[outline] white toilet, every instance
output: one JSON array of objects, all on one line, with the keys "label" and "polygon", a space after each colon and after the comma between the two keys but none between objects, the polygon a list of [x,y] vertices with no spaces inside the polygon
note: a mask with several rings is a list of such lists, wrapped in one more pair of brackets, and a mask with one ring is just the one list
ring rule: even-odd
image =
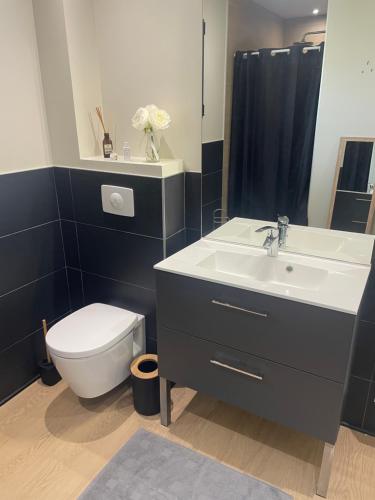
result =
[{"label": "white toilet", "polygon": [[130,366],[132,359],[145,352],[145,320],[144,316],[113,306],[97,303],[85,307],[69,315],[54,325],[48,332],[46,338],[47,346],[52,359],[57,369],[64,380],[77,395],[84,398],[93,398],[101,395],[109,391],[118,385],[130,375]]}]

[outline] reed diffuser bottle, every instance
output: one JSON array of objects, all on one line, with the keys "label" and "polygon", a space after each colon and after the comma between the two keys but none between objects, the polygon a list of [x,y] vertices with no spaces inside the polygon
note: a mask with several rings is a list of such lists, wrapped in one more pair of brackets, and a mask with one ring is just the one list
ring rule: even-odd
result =
[{"label": "reed diffuser bottle", "polygon": [[109,133],[106,128],[104,123],[102,111],[100,107],[96,107],[96,112],[103,129],[104,134],[104,138],[102,143],[103,147],[103,154],[104,158],[110,158],[112,153],[113,153],[113,144]]}]

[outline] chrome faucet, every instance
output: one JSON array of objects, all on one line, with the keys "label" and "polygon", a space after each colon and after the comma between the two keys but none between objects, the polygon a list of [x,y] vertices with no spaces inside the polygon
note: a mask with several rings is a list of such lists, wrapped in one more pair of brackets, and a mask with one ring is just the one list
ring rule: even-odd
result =
[{"label": "chrome faucet", "polygon": [[286,244],[288,227],[289,227],[289,218],[286,216],[278,216],[278,220],[279,238],[279,247],[281,248],[285,248]]},{"label": "chrome faucet", "polygon": [[268,225],[257,229],[256,232],[268,231],[267,236],[263,244],[263,248],[267,249],[267,255],[271,257],[278,257],[279,242],[280,232],[278,227],[274,227]]}]

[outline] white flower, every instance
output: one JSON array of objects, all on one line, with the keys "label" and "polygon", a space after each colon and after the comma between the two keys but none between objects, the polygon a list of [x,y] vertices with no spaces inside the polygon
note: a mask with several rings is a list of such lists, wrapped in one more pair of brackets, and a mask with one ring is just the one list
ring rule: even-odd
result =
[{"label": "white flower", "polygon": [[149,114],[149,121],[151,126],[154,131],[167,129],[170,125],[171,119],[168,113],[164,110],[160,109],[154,105],[147,105],[146,108]]},{"label": "white flower", "polygon": [[149,112],[147,108],[141,107],[136,111],[132,119],[132,126],[138,130],[142,131],[150,127],[149,118]]},{"label": "white flower", "polygon": [[159,108],[153,104],[143,107],[139,108],[136,112],[132,119],[132,126],[138,130],[143,131],[150,130],[155,132],[159,130],[163,130],[167,129],[170,125],[171,121],[169,114],[165,111]]}]

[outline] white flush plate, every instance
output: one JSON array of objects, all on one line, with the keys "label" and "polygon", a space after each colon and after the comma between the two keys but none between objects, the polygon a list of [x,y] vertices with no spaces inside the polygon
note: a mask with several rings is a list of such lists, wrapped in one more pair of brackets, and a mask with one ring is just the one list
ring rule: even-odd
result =
[{"label": "white flush plate", "polygon": [[106,185],[102,185],[101,188],[102,203],[102,207],[104,212],[117,215],[130,217],[134,217],[134,198],[133,189],[123,187]]}]

